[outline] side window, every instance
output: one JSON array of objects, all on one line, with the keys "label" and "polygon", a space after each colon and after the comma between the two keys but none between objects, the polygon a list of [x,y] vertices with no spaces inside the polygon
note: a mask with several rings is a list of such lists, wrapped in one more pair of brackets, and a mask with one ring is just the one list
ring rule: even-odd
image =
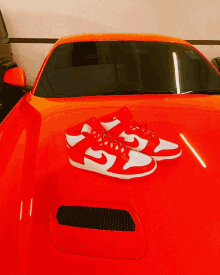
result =
[{"label": "side window", "polygon": [[178,62],[180,78],[180,83],[182,88],[182,92],[203,90],[216,89],[220,84],[219,80],[219,76],[215,73],[213,69],[204,58],[192,50],[188,49],[187,50],[183,49],[178,49],[177,53],[178,57]]}]

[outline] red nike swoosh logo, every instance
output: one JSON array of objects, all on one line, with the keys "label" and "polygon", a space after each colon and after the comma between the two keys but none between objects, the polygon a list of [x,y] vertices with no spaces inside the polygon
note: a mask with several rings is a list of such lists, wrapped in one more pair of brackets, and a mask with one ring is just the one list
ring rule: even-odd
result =
[{"label": "red nike swoosh logo", "polygon": [[97,158],[89,155],[85,155],[85,157],[99,164],[104,165],[107,163],[107,159],[105,155],[104,156],[103,152],[101,158]]},{"label": "red nike swoosh logo", "polygon": [[130,142],[123,140],[123,143],[128,146],[131,147],[135,148],[139,146],[139,142],[134,136],[134,141],[132,142]]}]

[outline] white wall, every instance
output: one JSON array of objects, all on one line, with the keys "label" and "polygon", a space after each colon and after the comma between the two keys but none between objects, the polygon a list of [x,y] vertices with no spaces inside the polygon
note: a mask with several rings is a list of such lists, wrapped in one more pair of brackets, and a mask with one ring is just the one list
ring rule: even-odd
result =
[{"label": "white wall", "polygon": [[[9,36],[15,38],[58,38],[65,36],[82,33],[101,33],[116,32],[151,33],[168,35],[188,40],[198,39],[218,40],[220,35],[220,0],[117,0],[59,0],[53,1],[39,0],[35,1],[27,0],[4,0],[0,7],[5,21]],[[52,45],[48,44],[44,45],[40,44],[13,44],[12,47],[17,63],[25,69],[27,75],[28,83],[32,84],[45,57]],[[195,46],[200,50],[210,59],[220,55],[220,46]]]}]

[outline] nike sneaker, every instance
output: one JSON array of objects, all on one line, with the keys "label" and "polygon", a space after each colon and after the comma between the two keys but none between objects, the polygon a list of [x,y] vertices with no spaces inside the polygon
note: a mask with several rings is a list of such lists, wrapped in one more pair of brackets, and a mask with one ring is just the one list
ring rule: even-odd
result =
[{"label": "nike sneaker", "polygon": [[157,166],[156,162],[150,157],[144,154],[132,150],[117,140],[107,133],[96,118],[91,118],[85,122],[66,130],[66,138],[69,155],[69,160],[71,165],[78,168],[99,173],[105,175],[122,179],[128,179],[142,177],[146,176],[154,172]]},{"label": "nike sneaker", "polygon": [[100,118],[99,121],[106,131],[120,141],[125,145],[134,150],[142,153],[152,157],[157,161],[159,161],[178,158],[182,152],[180,148],[177,144],[170,142],[160,138],[147,129],[143,126],[139,125],[136,121],[133,120],[132,115],[128,108],[123,108],[113,113]]}]

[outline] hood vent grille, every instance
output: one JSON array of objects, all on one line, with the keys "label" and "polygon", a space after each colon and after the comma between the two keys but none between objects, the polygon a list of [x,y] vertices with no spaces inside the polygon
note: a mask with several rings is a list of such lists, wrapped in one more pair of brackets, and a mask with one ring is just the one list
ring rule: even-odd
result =
[{"label": "hood vent grille", "polygon": [[131,215],[128,211],[124,210],[116,209],[105,208],[95,207],[73,206],[59,206],[56,217],[59,224],[62,225],[77,227],[91,229],[105,230],[118,231],[135,231],[135,224],[133,219]]}]

